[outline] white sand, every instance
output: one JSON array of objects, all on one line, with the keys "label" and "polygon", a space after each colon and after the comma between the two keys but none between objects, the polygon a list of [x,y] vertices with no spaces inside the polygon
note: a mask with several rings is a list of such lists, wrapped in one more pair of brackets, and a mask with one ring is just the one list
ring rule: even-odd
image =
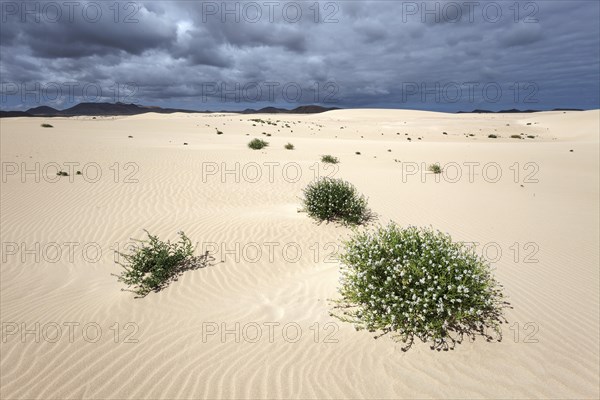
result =
[{"label": "white sand", "polygon": [[[0,398],[452,398],[599,398],[599,111],[520,114],[456,115],[412,111],[344,110],[315,115],[146,115],[112,118],[13,118],[0,120],[3,173],[19,167],[17,174],[3,176],[1,195],[2,258],[0,296],[2,325]],[[335,154],[342,161],[334,175],[351,181],[367,197],[381,224],[393,220],[402,225],[430,225],[462,240],[486,244],[491,258],[499,247],[503,253],[493,267],[514,309],[508,310],[503,342],[462,343],[452,352],[434,352],[421,342],[405,353],[388,337],[377,339],[329,316],[338,280],[338,264],[325,259],[350,230],[331,224],[318,225],[297,210],[302,189],[311,180],[321,154]],[[195,241],[221,243],[229,250],[239,245],[239,263],[234,254],[217,253],[218,265],[186,273],[163,291],[137,300],[110,274],[120,272],[111,249],[143,236],[142,228],[169,240],[181,229]],[[432,174],[402,176],[413,163],[446,165],[445,178],[437,184]],[[64,177],[54,184],[55,172],[48,164],[87,163],[84,176]],[[233,174],[203,176],[203,168],[233,169],[240,162],[240,183]],[[271,145],[263,151],[252,151],[245,146],[252,137],[266,138]],[[291,129],[248,122],[254,118],[289,121]],[[21,178],[21,167],[32,169],[40,162],[40,171]],[[103,333],[96,343],[94,325],[82,333],[85,324],[98,324]],[[470,183],[467,162],[480,162]],[[252,184],[255,165],[260,165],[263,177]],[[494,164],[501,168],[502,177],[495,183],[487,182],[495,177]],[[537,138],[520,140],[508,137],[522,132]],[[92,184],[95,173],[92,162],[100,166],[102,177]],[[461,166],[462,178],[451,184],[457,164]],[[77,242],[71,261],[67,242]],[[255,263],[251,259],[257,246],[263,251]],[[76,323],[72,341],[67,328],[69,322]],[[293,152],[282,148],[289,141],[297,147]],[[299,261],[293,261],[295,247],[302,251]],[[45,121],[55,125],[51,130],[39,127]],[[221,337],[222,324],[233,332]],[[131,332],[137,343],[124,343]],[[291,183],[299,165],[301,178]],[[26,254],[39,243],[38,254]],[[95,245],[103,250],[96,262]],[[321,174],[333,172],[318,164]],[[491,132],[502,136],[497,139],[486,138]],[[263,335],[254,343],[258,327]],[[58,256],[53,241],[63,249]],[[33,332],[21,337],[23,327]],[[298,326],[303,332],[294,343]],[[41,336],[36,343],[36,322]],[[206,335],[217,326],[218,334]],[[269,181],[270,164],[275,174]],[[56,324],[63,328],[57,337]]]}]

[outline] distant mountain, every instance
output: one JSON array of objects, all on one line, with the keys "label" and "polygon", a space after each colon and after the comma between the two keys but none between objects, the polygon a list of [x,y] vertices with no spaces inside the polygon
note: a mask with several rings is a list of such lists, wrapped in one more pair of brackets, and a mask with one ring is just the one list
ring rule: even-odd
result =
[{"label": "distant mountain", "polygon": [[173,113],[177,112],[194,113],[198,111],[196,111],[177,109],[171,109],[152,106],[141,106],[134,104],[118,103],[81,103],[70,108],[58,112],[58,115],[67,116],[97,115],[100,116],[136,115],[150,112],[161,113]]},{"label": "distant mountain", "polygon": [[309,105],[305,106],[301,106],[291,110],[291,113],[298,114],[308,114],[319,113],[336,110],[340,109],[336,107],[332,107],[328,108],[314,105]]},{"label": "distant mountain", "polygon": [[12,117],[33,117],[33,115],[23,111],[1,111],[0,109],[0,118],[7,117],[5,118]]},{"label": "distant mountain", "polygon": [[28,114],[35,115],[40,115],[44,116],[49,115],[55,115],[59,113],[60,111],[51,107],[47,106],[40,106],[38,107],[32,108],[26,111]]},{"label": "distant mountain", "polygon": [[258,113],[271,114],[276,114],[285,112],[289,112],[289,111],[282,108],[270,107],[266,107],[259,110],[251,109],[247,109],[242,112],[242,113],[247,114],[254,114]]},{"label": "distant mountain", "polygon": [[[181,109],[162,108],[155,106],[145,106],[116,102],[118,103],[81,103],[64,110],[58,110],[48,106],[41,106],[29,109],[25,112],[21,111],[0,111],[0,117],[6,117],[19,116],[23,117],[32,116],[42,116],[46,117],[61,116],[111,116],[136,115],[150,112],[168,114],[177,112],[186,113],[208,113],[211,111],[197,111]],[[268,107],[257,110],[249,109],[242,111],[241,114],[253,114],[257,113],[274,114],[286,113],[297,114],[306,114],[319,113],[336,109],[338,108],[329,108],[313,105],[301,106],[291,110],[273,107]],[[240,112],[224,111],[221,112],[241,113]]]},{"label": "distant mountain", "polygon": [[58,114],[63,115],[75,116],[84,115],[133,115],[141,113],[140,107],[134,104],[114,103],[116,104],[108,103],[80,103],[70,108],[63,110]]},{"label": "distant mountain", "polygon": [[[543,112],[546,110],[532,110],[530,109],[528,110],[510,109],[498,111],[493,111],[481,109],[476,109],[472,111],[460,111],[456,113],[458,114],[475,113],[532,113]],[[585,111],[582,109],[567,109],[556,108],[550,111]]]}]

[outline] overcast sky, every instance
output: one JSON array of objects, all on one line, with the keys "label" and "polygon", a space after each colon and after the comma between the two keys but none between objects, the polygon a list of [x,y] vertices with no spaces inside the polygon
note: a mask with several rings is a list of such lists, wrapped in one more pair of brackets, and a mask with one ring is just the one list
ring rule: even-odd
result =
[{"label": "overcast sky", "polygon": [[114,2],[20,1],[1,1],[0,69],[2,85],[1,109],[22,109],[45,104],[61,109],[82,101],[115,101],[200,110],[235,110],[268,106],[295,107],[306,103],[342,107],[380,107],[454,111],[480,108],[495,110],[506,109],[599,108],[600,76],[600,1],[526,1],[493,2],[313,1],[282,2],[274,1],[234,2],[164,1],[121,2],[116,8]]}]

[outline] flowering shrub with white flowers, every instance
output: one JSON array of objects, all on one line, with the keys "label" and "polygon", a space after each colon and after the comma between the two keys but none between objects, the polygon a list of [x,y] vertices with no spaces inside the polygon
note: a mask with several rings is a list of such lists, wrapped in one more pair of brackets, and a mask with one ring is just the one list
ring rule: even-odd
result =
[{"label": "flowering shrub with white flowers", "polygon": [[452,241],[449,235],[431,229],[414,227],[402,228],[391,222],[387,227],[381,227],[373,232],[358,232],[345,243],[345,252],[341,254],[342,270],[340,293],[343,299],[337,301],[339,307],[345,311],[336,317],[354,323],[358,329],[391,333],[405,343],[403,350],[410,348],[416,338],[432,343],[431,349],[450,349],[466,335],[473,340],[478,333],[482,335],[489,341],[495,338],[501,339],[500,323],[504,321],[503,310],[508,304],[504,299],[500,286],[492,276],[489,264],[464,245]]},{"label": "flowering shrub with white flowers", "polygon": [[341,179],[323,178],[309,184],[304,190],[304,209],[310,217],[323,221],[341,221],[347,224],[352,225],[360,224],[367,221],[371,216],[367,206],[367,201],[365,197],[359,194],[355,187],[350,183]]}]

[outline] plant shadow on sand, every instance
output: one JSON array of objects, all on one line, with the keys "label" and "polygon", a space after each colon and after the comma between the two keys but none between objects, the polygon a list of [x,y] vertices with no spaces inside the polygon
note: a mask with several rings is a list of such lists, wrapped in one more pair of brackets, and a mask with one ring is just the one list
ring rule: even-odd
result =
[{"label": "plant shadow on sand", "polygon": [[[429,339],[412,334],[405,337],[390,329],[383,329],[379,330],[371,329],[367,329],[371,333],[377,333],[372,337],[376,340],[387,335],[392,335],[391,338],[394,342],[403,343],[401,348],[402,352],[408,352],[418,339],[423,343],[430,343],[430,350],[445,351],[454,350],[457,344],[461,344],[465,341],[470,343],[474,342],[478,337],[483,339],[487,342],[502,342],[503,338],[502,330],[498,327],[488,326],[482,326],[475,324],[470,325],[448,325],[446,336],[442,338],[432,341]],[[353,305],[341,304],[339,300],[329,300],[335,304],[332,308],[343,310],[341,316],[333,312],[329,315],[344,322],[348,322],[360,325],[361,321],[357,321],[354,317],[350,317],[346,310],[357,308]],[[508,324],[508,320],[502,315],[495,315],[496,320],[499,325]],[[513,309],[509,302],[503,301],[503,308]],[[355,329],[358,331],[366,329],[355,324]]]}]

